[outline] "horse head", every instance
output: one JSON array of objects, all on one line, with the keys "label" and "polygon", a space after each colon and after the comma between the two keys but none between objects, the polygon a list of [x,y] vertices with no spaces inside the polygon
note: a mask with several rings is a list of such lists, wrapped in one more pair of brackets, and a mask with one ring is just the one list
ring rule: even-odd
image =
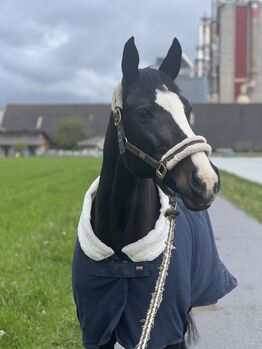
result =
[{"label": "horse head", "polygon": [[181,64],[182,50],[178,40],[174,39],[170,48],[159,69],[145,68],[139,70],[139,55],[132,36],[125,45],[122,60],[122,71],[123,75],[122,82],[114,94],[113,111],[117,128],[119,145],[125,167],[129,172],[138,177],[151,178],[165,191],[177,193],[182,199],[186,207],[192,210],[202,210],[208,208],[216,197],[220,187],[219,172],[209,159],[211,149],[203,137],[195,135],[189,124],[189,118],[192,108],[189,102],[181,93],[178,87],[174,82],[180,70]]}]

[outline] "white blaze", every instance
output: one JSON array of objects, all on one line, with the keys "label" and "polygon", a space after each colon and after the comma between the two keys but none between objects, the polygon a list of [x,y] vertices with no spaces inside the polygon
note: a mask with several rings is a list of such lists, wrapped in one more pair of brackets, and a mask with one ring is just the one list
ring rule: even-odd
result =
[{"label": "white blaze", "polygon": [[[155,103],[162,107],[165,110],[169,112],[176,123],[186,136],[189,137],[195,136],[188,122],[187,118],[185,114],[184,106],[178,95],[176,93],[166,90],[162,91],[156,88],[156,94]],[[198,170],[198,175],[206,182],[207,186],[207,191],[212,190],[214,185],[218,181],[218,177],[216,173],[212,167],[209,160],[207,156],[204,152],[197,152],[199,153],[192,154],[191,157],[193,163]]]},{"label": "white blaze", "polygon": [[157,104],[170,113],[176,123],[187,137],[193,136],[195,135],[190,126],[186,117],[183,103],[181,101],[178,95],[170,91],[162,91],[158,89],[156,90],[156,94],[155,103]]}]

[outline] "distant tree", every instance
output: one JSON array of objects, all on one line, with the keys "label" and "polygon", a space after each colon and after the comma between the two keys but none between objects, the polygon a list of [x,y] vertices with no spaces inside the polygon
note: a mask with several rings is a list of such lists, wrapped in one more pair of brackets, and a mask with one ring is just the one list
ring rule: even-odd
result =
[{"label": "distant tree", "polygon": [[26,145],[22,142],[19,141],[13,145],[14,151],[15,149],[16,157],[19,157],[24,153],[22,152],[26,149]]},{"label": "distant tree", "polygon": [[66,118],[61,121],[57,126],[57,136],[55,140],[56,144],[63,149],[73,149],[77,147],[77,142],[86,138],[90,135],[89,134],[86,130],[86,127],[84,123],[77,119],[73,118]]}]

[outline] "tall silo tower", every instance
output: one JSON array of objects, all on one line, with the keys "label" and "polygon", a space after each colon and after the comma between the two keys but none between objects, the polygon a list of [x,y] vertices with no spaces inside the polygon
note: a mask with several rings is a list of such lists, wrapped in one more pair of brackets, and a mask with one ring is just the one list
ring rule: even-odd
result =
[{"label": "tall silo tower", "polygon": [[217,15],[219,48],[218,49],[218,76],[219,96],[218,100],[225,103],[230,102],[262,102],[262,65],[261,61],[262,53],[262,7],[260,2],[256,1],[224,1],[219,3]]}]

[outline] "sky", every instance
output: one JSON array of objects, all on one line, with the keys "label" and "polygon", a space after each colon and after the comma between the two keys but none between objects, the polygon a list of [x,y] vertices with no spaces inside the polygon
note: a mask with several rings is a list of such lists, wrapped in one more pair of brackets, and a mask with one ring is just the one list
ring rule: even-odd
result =
[{"label": "sky", "polygon": [[210,0],[67,0],[0,0],[0,109],[9,103],[89,103],[110,102],[112,90],[121,78],[121,62],[123,47],[129,37],[134,36],[140,57],[140,67],[144,67],[155,63],[156,57],[165,56],[174,37],[178,38],[185,53],[193,60],[196,54],[198,20],[204,15],[210,13]]}]

